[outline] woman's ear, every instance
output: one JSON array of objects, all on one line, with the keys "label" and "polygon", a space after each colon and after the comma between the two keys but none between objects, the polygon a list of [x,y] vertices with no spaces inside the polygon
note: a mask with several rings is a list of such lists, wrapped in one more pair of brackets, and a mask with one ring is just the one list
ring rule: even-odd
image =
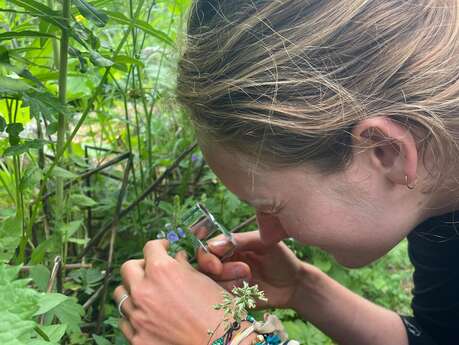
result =
[{"label": "woman's ear", "polygon": [[362,150],[369,154],[371,166],[382,173],[394,184],[406,185],[408,187],[415,185],[417,176],[418,155],[418,151],[415,139],[411,132],[403,126],[394,121],[389,118],[381,116],[367,119],[360,121],[354,128],[352,132],[355,151],[362,153]]}]

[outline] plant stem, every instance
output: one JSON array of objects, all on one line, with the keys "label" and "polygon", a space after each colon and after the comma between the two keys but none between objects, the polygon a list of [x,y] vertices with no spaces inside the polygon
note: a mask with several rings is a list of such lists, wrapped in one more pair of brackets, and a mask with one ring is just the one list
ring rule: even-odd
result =
[{"label": "plant stem", "polygon": [[[60,43],[59,62],[59,79],[58,83],[59,89],[59,100],[64,106],[66,103],[67,77],[68,61],[69,39],[69,33],[67,28],[63,28],[62,31]],[[63,220],[63,211],[65,208],[61,206],[64,204],[64,181],[62,177],[57,177],[56,180],[57,191],[56,196],[56,205],[57,205],[55,214],[56,216],[55,225],[60,227]],[[66,114],[61,112],[58,116],[57,147],[57,152],[63,152],[64,150],[66,134]],[[62,6],[62,16],[68,23],[70,19],[70,14],[71,0],[63,0]],[[67,244],[63,242],[63,246],[61,254],[64,265],[65,263],[66,256],[65,249]],[[60,157],[56,156],[56,164],[59,164]]]}]

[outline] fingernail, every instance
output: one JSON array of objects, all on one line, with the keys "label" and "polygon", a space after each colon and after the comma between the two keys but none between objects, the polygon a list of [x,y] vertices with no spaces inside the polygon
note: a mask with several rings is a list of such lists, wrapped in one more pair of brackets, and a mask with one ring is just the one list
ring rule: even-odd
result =
[{"label": "fingernail", "polygon": [[236,267],[235,269],[234,267],[233,273],[236,279],[237,278],[242,278],[244,274],[244,270],[240,267]]},{"label": "fingernail", "polygon": [[211,247],[215,249],[222,248],[228,245],[228,240],[212,240],[214,241],[209,241],[208,244]]}]

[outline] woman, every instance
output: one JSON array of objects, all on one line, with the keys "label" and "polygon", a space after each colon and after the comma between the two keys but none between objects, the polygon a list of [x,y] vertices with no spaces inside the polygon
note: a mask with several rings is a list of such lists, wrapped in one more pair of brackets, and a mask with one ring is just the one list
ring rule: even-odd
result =
[{"label": "woman", "polygon": [[[221,300],[221,287],[228,289],[243,280],[258,284],[269,299],[267,307],[290,307],[341,344],[395,345],[416,344],[459,344],[458,325],[459,321],[459,243],[454,221],[459,199],[457,176],[459,146],[459,0],[453,0],[251,0],[195,0],[191,11],[186,48],[179,63],[178,99],[187,109],[196,128],[198,140],[209,166],[229,189],[256,209],[259,231],[236,235],[236,254],[223,264],[219,258],[229,244],[219,239],[214,242],[209,253],[199,253],[200,268],[207,276],[191,268],[182,252],[175,259],[166,254],[167,241],[151,241],[145,247],[145,260],[129,262],[122,267],[123,284],[115,293],[116,301],[126,292],[129,296],[123,304],[122,330],[132,344],[208,344],[207,330],[216,327],[223,316],[211,306]],[[347,267],[360,267],[380,257],[408,236],[410,256],[415,267],[414,282],[413,318],[403,317],[354,294],[311,265],[301,261],[280,241],[287,237],[324,249]]]}]

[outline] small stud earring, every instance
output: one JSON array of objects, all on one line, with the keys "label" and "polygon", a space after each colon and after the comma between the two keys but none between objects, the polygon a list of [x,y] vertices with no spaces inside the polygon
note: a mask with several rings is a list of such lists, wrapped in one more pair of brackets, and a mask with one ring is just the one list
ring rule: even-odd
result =
[{"label": "small stud earring", "polygon": [[416,181],[412,184],[410,185],[408,182],[408,177],[409,176],[405,175],[405,181],[406,187],[410,190],[412,190],[416,188]]}]

